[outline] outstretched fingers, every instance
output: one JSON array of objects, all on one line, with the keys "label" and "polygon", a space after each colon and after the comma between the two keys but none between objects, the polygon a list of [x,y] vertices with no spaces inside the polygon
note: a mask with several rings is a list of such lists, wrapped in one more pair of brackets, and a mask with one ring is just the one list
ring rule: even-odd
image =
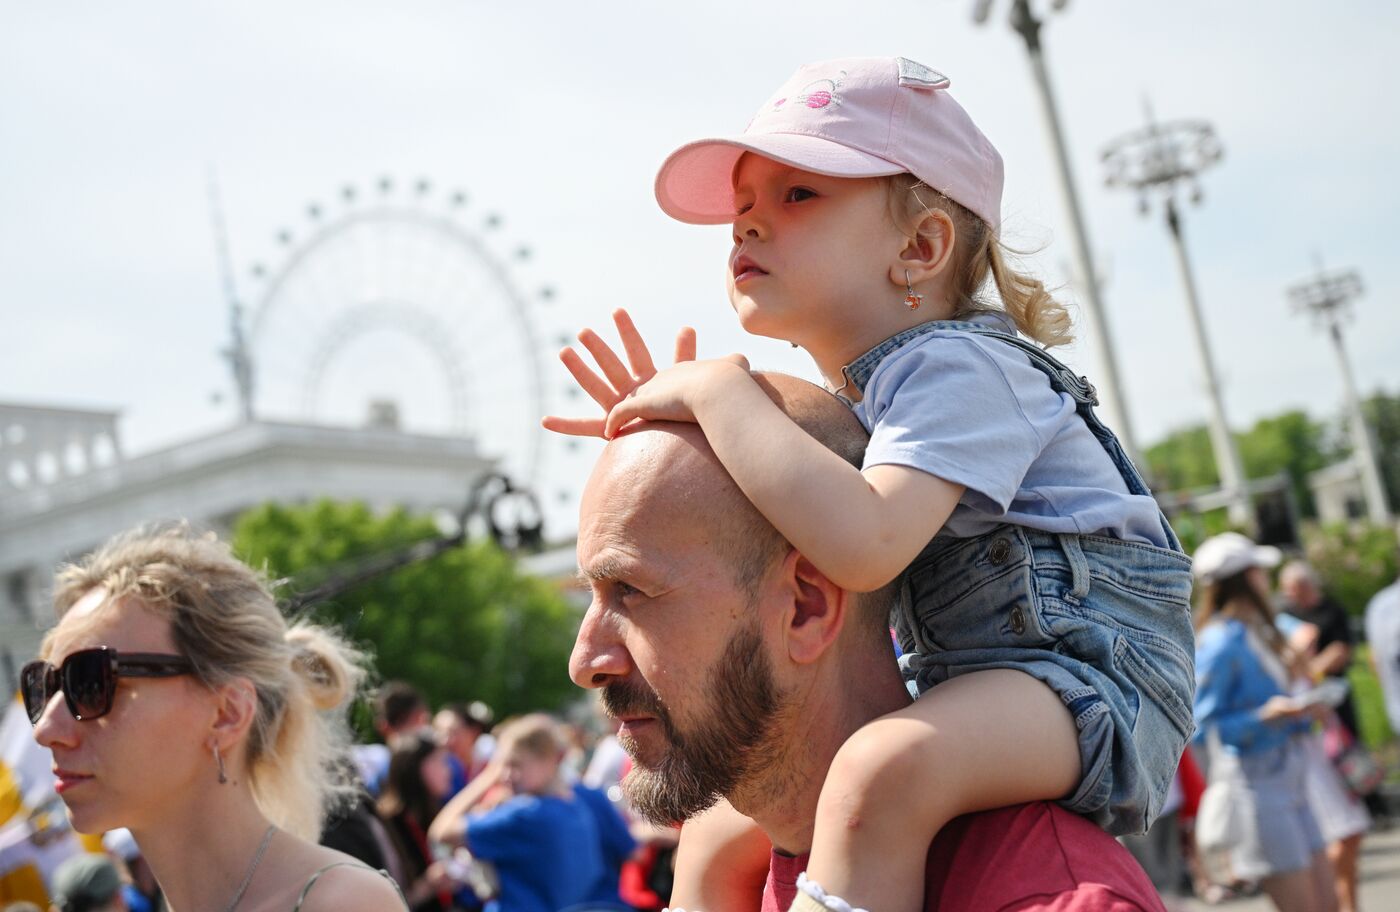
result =
[{"label": "outstretched fingers", "polygon": [[544,416],[541,421],[542,428],[557,433],[573,436],[603,437],[604,431],[605,419],[569,418],[557,416]]},{"label": "outstretched fingers", "polygon": [[656,368],[647,346],[629,313],[622,307],[613,312],[614,322],[631,367],[631,373],[638,381],[643,382],[656,374]]},{"label": "outstretched fingers", "polygon": [[[615,349],[592,329],[584,329],[578,335],[579,341],[596,362],[596,369],[587,364],[579,353],[571,347],[560,351],[560,359],[581,389],[608,414],[658,373],[654,360],[640,332],[626,310],[619,308],[612,314],[627,361],[626,365]],[[608,428],[604,418],[570,418],[546,415],[541,422],[543,427],[554,432],[578,436],[605,436]],[[696,330],[683,326],[676,336],[674,355],[677,364],[696,360]]]},{"label": "outstretched fingers", "polygon": [[[560,359],[578,384],[604,411],[604,415],[622,398],[609,383],[590,369],[579,354],[571,348],[565,348],[558,353]],[[602,436],[605,418],[572,418],[549,415],[542,418],[541,423],[545,429],[558,433],[574,436]]]},{"label": "outstretched fingers", "polygon": [[[625,388],[621,390],[608,379],[601,377],[590,368],[579,354],[573,348],[564,348],[559,355],[561,361],[581,388],[605,411],[612,408],[629,390]],[[580,333],[581,342],[585,334],[591,334],[590,329]]]},{"label": "outstretched fingers", "polygon": [[[609,345],[592,329],[584,328],[578,335],[578,339],[593,357],[603,374],[616,392],[618,398],[625,395],[637,386],[638,382]],[[593,398],[606,408],[611,405]]]},{"label": "outstretched fingers", "polygon": [[689,326],[683,326],[678,332],[676,339],[674,353],[674,363],[679,363],[696,360],[697,354],[697,339],[696,330]]}]

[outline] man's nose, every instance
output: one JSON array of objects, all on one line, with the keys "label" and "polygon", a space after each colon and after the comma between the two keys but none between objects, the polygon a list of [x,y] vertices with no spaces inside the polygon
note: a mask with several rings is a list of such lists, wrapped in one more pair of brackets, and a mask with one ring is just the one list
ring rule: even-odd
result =
[{"label": "man's nose", "polygon": [[618,619],[595,603],[588,610],[583,618],[569,662],[570,676],[577,685],[584,688],[600,688],[616,678],[624,676],[631,670],[631,661],[620,635]]}]

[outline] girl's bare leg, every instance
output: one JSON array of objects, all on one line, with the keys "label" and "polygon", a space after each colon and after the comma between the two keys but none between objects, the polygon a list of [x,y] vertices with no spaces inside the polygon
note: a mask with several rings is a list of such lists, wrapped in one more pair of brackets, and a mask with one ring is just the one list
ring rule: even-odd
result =
[{"label": "girl's bare leg", "polygon": [[854,907],[884,912],[917,912],[923,908],[925,858],[934,836],[949,820],[961,814],[1030,801],[1060,798],[1070,793],[1080,781],[1081,765],[1075,722],[1056,694],[1042,682],[1022,672],[1008,669],[973,672],[944,681],[906,708],[874,720],[856,732],[838,752],[821,792],[807,877]]},{"label": "girl's bare leg", "polygon": [[694,912],[755,912],[760,908],[769,868],[771,845],[763,831],[748,818],[736,811],[723,800],[712,809],[686,822],[682,828],[669,907]]}]

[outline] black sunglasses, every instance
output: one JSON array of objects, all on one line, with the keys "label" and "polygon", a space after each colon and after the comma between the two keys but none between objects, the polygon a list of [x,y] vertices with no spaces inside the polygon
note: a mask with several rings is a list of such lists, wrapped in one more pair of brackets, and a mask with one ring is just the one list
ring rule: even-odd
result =
[{"label": "black sunglasses", "polygon": [[66,703],[75,720],[84,721],[100,718],[111,710],[119,677],[172,677],[193,673],[193,666],[189,659],[176,655],[144,653],[121,654],[111,647],[95,647],[72,652],[57,667],[43,660],[35,660],[23,666],[20,676],[20,686],[26,710],[32,724],[37,724],[54,694],[60,690],[64,693]]}]

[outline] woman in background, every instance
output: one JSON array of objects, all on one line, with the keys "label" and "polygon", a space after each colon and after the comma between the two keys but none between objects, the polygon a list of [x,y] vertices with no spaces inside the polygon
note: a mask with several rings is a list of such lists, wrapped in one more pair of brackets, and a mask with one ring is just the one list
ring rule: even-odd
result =
[{"label": "woman in background", "polygon": [[1319,710],[1289,695],[1295,659],[1273,622],[1266,569],[1279,563],[1278,549],[1259,546],[1240,534],[1225,533],[1202,542],[1194,556],[1193,570],[1203,585],[1197,619],[1195,715],[1198,727],[1196,739],[1210,745],[1210,782],[1229,781],[1240,797],[1237,807],[1249,816],[1242,840],[1230,850],[1231,871],[1240,879],[1257,880],[1280,912],[1333,912],[1336,908],[1331,866],[1324,851],[1324,841],[1307,801],[1304,741]]}]

